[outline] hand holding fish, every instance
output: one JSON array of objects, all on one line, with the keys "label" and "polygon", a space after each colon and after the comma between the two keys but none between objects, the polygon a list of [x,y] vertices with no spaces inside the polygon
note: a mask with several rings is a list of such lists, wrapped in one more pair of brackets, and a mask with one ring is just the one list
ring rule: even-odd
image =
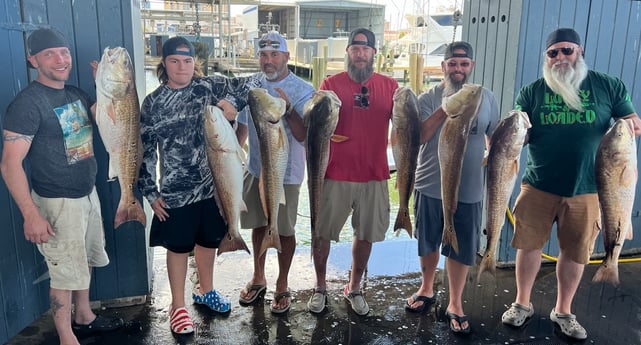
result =
[{"label": "hand holding fish", "polygon": [[228,121],[233,121],[236,119],[238,112],[234,105],[229,102],[229,101],[225,99],[221,99],[217,104],[217,106],[223,110],[223,114]]}]

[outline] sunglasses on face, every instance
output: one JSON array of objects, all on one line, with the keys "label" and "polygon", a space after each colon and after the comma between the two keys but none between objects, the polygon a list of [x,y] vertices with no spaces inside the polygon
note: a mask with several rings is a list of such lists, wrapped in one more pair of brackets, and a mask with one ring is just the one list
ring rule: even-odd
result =
[{"label": "sunglasses on face", "polygon": [[266,40],[260,40],[258,44],[259,44],[259,48],[265,48],[266,46],[270,46],[274,49],[279,49],[280,47],[280,42],[276,41]]},{"label": "sunglasses on face", "polygon": [[368,107],[369,105],[369,91],[367,87],[363,86],[361,88],[361,97],[360,99],[361,107]]},{"label": "sunglasses on face", "polygon": [[546,51],[546,55],[550,58],[555,58],[558,56],[559,50],[563,55],[568,56],[572,55],[574,53],[575,47],[564,47],[560,48],[552,49]]}]

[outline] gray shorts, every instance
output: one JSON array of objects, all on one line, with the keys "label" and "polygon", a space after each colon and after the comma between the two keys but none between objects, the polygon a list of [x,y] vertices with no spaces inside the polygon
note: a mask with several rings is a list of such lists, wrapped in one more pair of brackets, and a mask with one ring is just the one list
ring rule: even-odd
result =
[{"label": "gray shorts", "polygon": [[[482,202],[469,204],[459,202],[457,205],[457,210],[454,215],[454,225],[459,248],[458,254],[456,254],[449,244],[441,247],[441,254],[447,257],[469,266],[475,265],[476,261],[476,256],[479,249],[479,234],[481,222],[482,210]],[[444,222],[443,217],[442,202],[440,199],[430,198],[415,190],[414,208],[416,228],[415,235],[418,241],[418,256],[424,256],[429,253],[437,251],[441,246]]]},{"label": "gray shorts", "polygon": [[[262,208],[259,192],[259,179],[255,177],[246,171],[244,178],[243,187],[243,199],[247,207],[247,211],[242,211],[240,219],[241,221],[241,228],[248,229],[253,229],[263,227],[267,225],[267,220]],[[278,217],[278,230],[280,236],[289,237],[295,235],[295,227],[297,220],[297,214],[299,198],[300,185],[288,185],[284,185],[285,201],[285,205],[281,204],[279,208]]]},{"label": "gray shorts", "polygon": [[44,198],[32,192],[32,198],[40,213],[52,226],[57,235],[49,237],[48,242],[36,245],[44,257],[48,267],[50,278],[50,287],[62,290],[84,290],[89,288],[91,276],[89,267],[102,267],[110,264],[105,248],[105,240],[99,199],[95,189],[88,196],[80,198]]},{"label": "gray shorts", "polygon": [[324,239],[339,241],[339,235],[348,217],[352,213],[352,224],[354,235],[358,240],[364,240],[370,242],[379,242],[385,240],[385,234],[389,226],[390,206],[387,180],[366,182],[362,183],[339,181],[324,179],[317,230],[317,235]]}]

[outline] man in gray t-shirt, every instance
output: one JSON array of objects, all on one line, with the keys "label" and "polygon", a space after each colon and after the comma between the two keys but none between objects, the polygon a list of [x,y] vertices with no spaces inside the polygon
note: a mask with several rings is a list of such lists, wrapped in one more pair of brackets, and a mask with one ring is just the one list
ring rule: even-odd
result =
[{"label": "man in gray t-shirt", "polygon": [[[407,301],[405,307],[407,311],[422,312],[436,301],[433,286],[443,231],[443,217],[441,189],[441,177],[438,153],[438,145],[441,128],[447,116],[441,107],[442,98],[458,91],[468,80],[474,66],[472,46],[465,42],[453,42],[447,48],[442,66],[444,78],[442,83],[419,96],[419,113],[423,121],[421,131],[421,145],[416,173],[415,192],[415,204],[416,236],[418,240],[418,251],[422,272],[422,285]],[[484,168],[482,162],[487,143],[500,118],[497,103],[490,90],[483,88],[481,103],[477,116],[471,127],[463,160],[457,207],[454,216],[454,221],[459,247],[457,254],[448,243],[442,246],[441,254],[447,257],[446,268],[448,273],[449,301],[446,312],[452,332],[467,334],[470,330],[470,324],[463,311],[462,295],[469,267],[474,265],[478,246],[482,209]]]}]

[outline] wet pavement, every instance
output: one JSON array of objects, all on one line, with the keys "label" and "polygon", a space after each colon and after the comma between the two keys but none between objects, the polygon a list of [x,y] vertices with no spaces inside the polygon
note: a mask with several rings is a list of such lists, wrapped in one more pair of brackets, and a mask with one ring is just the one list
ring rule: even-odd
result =
[{"label": "wet pavement", "polygon": [[[349,243],[333,244],[328,265],[328,307],[322,315],[310,314],[305,307],[314,285],[314,272],[308,247],[297,250],[290,275],[293,302],[291,310],[286,315],[273,315],[269,309],[277,272],[275,251],[269,250],[267,261],[268,293],[254,306],[245,307],[238,304],[239,291],[251,277],[252,258],[244,252],[227,253],[216,259],[215,288],[232,299],[232,311],[226,315],[215,314],[206,307],[191,304],[191,295],[186,296],[187,306],[195,322],[196,332],[190,336],[174,336],[169,329],[168,313],[170,298],[163,249],[155,251],[153,290],[145,304],[130,307],[102,308],[102,315],[123,317],[128,323],[124,329],[104,335],[81,339],[81,344],[352,344],[572,344],[641,344],[641,263],[620,264],[621,285],[617,288],[590,282],[597,266],[591,265],[587,267],[573,305],[579,321],[588,330],[588,340],[575,342],[565,338],[549,319],[549,313],[556,300],[556,278],[553,264],[543,264],[531,295],[536,314],[522,329],[514,329],[501,324],[500,317],[515,297],[514,269],[510,268],[497,269],[496,278],[486,273],[477,284],[475,270],[471,270],[463,297],[465,310],[471,321],[472,333],[466,337],[450,333],[444,317],[444,308],[447,304],[446,281],[442,262],[435,287],[439,292],[439,302],[425,314],[408,313],[404,309],[405,299],[419,288],[420,280],[415,240],[403,239],[374,244],[365,285],[366,297],[371,309],[367,316],[357,316],[345,302],[341,291],[348,277],[351,247]],[[10,345],[58,344],[50,315],[46,314],[6,343]]]}]

